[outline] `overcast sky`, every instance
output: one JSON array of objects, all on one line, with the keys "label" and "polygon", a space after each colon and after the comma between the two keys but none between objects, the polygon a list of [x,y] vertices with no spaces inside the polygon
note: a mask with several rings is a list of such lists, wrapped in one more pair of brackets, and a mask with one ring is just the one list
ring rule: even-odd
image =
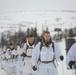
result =
[{"label": "overcast sky", "polygon": [[32,11],[35,10],[33,11],[38,10],[72,10],[76,11],[76,0],[0,0],[0,13],[12,13],[18,11]]}]

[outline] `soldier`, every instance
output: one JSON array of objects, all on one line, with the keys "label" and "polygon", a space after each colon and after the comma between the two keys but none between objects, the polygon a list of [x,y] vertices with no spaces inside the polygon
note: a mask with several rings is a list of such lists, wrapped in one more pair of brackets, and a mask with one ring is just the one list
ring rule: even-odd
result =
[{"label": "soldier", "polygon": [[0,55],[0,63],[1,69],[4,69],[6,64],[5,56],[5,52],[3,50]]},{"label": "soldier", "polygon": [[[67,54],[66,62],[67,64],[67,68],[70,69],[76,69],[76,44],[75,42],[71,47],[68,53]],[[75,75],[76,75],[76,70],[75,71]]]},{"label": "soldier", "polygon": [[35,72],[37,69],[37,75],[59,75],[57,74],[57,70],[56,63],[55,62],[59,60],[59,61],[62,60],[63,62],[63,58],[64,59],[62,55],[59,47],[56,43],[52,41],[50,34],[50,32],[48,31],[44,31],[42,35],[42,41],[38,43],[33,51],[32,58],[32,67]]},{"label": "soldier", "polygon": [[25,75],[31,75],[37,73],[32,70],[31,59],[33,50],[35,46],[34,39],[35,41],[35,39],[33,34],[28,34],[26,41],[27,39],[27,41],[24,45],[24,49],[25,61],[25,65],[24,69]]},{"label": "soldier", "polygon": [[12,74],[17,75],[16,70],[16,62],[17,52],[14,47],[14,45],[15,44],[11,43],[10,42],[9,47],[6,52],[5,55],[6,60],[7,62],[6,61],[7,65],[6,63],[7,70],[6,68],[7,75],[14,75]]}]

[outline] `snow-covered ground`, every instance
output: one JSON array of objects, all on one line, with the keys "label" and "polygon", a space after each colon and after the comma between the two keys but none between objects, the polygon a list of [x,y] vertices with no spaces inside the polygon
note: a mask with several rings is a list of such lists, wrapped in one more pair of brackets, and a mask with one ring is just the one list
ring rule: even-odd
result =
[{"label": "snow-covered ground", "polygon": [[[61,49],[62,53],[63,54],[65,59],[64,58],[64,62],[58,62],[59,66],[58,67],[58,75],[75,75],[74,72],[74,70],[67,70],[66,65],[66,55],[65,44],[65,40],[61,40],[63,41],[58,43]],[[6,75],[6,72],[0,69],[0,75]]]}]

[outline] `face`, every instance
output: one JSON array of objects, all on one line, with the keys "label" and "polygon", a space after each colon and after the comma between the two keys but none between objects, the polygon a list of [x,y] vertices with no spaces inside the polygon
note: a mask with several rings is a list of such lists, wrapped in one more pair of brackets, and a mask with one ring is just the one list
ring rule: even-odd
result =
[{"label": "face", "polygon": [[29,43],[32,44],[33,44],[34,41],[34,37],[29,37],[28,40]]},{"label": "face", "polygon": [[44,37],[45,42],[49,42],[51,37],[50,38],[50,33],[46,33],[43,35],[43,39]]},{"label": "face", "polygon": [[14,49],[14,45],[11,45],[10,47],[9,45],[10,49]]}]

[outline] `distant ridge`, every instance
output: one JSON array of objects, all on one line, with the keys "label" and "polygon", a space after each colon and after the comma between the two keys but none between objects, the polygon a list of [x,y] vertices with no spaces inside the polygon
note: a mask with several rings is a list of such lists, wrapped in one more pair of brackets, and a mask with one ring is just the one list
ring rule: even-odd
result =
[{"label": "distant ridge", "polygon": [[15,11],[18,12],[41,12],[39,11],[44,12],[49,12],[47,11],[51,12],[49,11],[54,12],[69,12],[76,13],[76,11],[74,10],[32,10],[30,11]]}]

